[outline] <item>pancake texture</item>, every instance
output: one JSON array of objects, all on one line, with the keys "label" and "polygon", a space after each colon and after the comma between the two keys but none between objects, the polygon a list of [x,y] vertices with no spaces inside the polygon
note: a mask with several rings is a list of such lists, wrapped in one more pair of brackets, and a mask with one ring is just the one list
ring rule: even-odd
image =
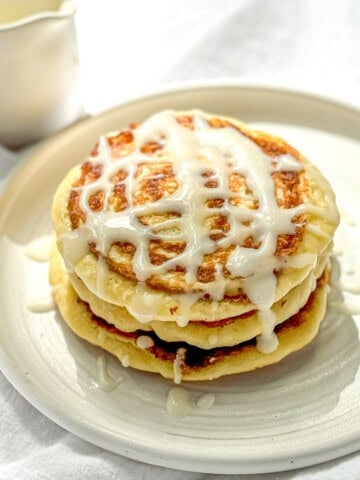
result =
[{"label": "pancake texture", "polygon": [[237,120],[193,110],[188,112],[159,112],[143,122],[102,136],[88,158],[70,171],[59,186],[53,201],[53,221],[57,244],[51,256],[50,280],[54,288],[54,297],[64,319],[77,335],[112,353],[135,368],[160,374],[175,381],[213,379],[224,375],[249,371],[276,362],[310,342],[314,337],[324,316],[329,272],[328,259],[339,217],[331,187],[315,166],[282,139],[250,128]]},{"label": "pancake texture", "polygon": [[[171,321],[166,322],[153,320],[147,323],[141,323],[131,316],[125,308],[107,302],[99,298],[90,291],[76,275],[70,275],[70,282],[81,300],[88,304],[93,313],[121,330],[128,332],[139,330],[154,331],[162,340],[174,342],[182,341],[200,348],[208,349],[216,347],[234,345],[252,339],[261,333],[261,324],[256,310],[239,316],[212,322],[198,322],[190,321],[186,326],[182,327]],[[306,304],[309,296],[314,287],[314,283],[322,274],[328,261],[328,256],[324,254],[318,264],[303,282],[292,289],[287,295],[272,306],[272,310],[276,316],[275,326],[286,320]],[[58,249],[54,249],[53,256],[59,256]],[[58,262],[54,268],[60,268]]]},{"label": "pancake texture", "polygon": [[[288,355],[307,345],[316,335],[325,313],[329,274],[325,273],[318,281],[316,289],[312,292],[304,306],[294,315],[278,326],[276,332],[279,342],[278,346],[272,353],[264,354],[258,351],[254,340],[227,347],[219,347],[206,350],[191,346],[183,342],[165,342],[152,332],[137,330],[131,333],[122,331],[98,317],[91,311],[88,304],[80,300],[73,287],[59,255],[54,254],[51,261],[50,276],[51,281],[55,286],[54,297],[64,320],[75,333],[92,344],[100,347],[116,356],[121,362],[127,366],[153,373],[159,373],[166,378],[177,380],[178,375],[177,368],[181,368],[180,381],[195,381],[212,380],[222,376],[250,371],[276,363]],[[138,340],[144,338],[151,339],[144,348]]]}]

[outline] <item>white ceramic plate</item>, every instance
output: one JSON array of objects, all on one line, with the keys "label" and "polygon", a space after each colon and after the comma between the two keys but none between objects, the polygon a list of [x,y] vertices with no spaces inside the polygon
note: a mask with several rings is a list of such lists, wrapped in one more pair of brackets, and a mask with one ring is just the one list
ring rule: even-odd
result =
[{"label": "white ceramic plate", "polygon": [[[43,143],[8,184],[0,203],[0,316],[0,361],[3,372],[24,397],[51,419],[81,437],[101,447],[144,462],[186,470],[219,473],[255,473],[285,470],[322,462],[357,450],[360,446],[360,380],[358,369],[360,362],[359,317],[339,313],[330,308],[317,339],[304,349],[276,365],[249,374],[234,376],[209,383],[184,385],[189,392],[192,407],[191,414],[181,419],[168,415],[165,405],[171,383],[157,376],[125,369],[109,356],[109,371],[113,377],[122,376],[123,380],[116,389],[106,393],[99,385],[96,359],[101,351],[87,344],[72,334],[55,312],[36,314],[28,312],[27,304],[32,298],[48,294],[47,265],[34,262],[27,258],[24,247],[29,240],[51,232],[50,207],[55,188],[69,167],[85,158],[100,133],[140,120],[156,110],[171,108],[182,109],[193,107],[238,117],[283,136],[307,155],[322,169],[334,186],[343,218],[336,239],[336,248],[345,252],[334,259],[333,276],[348,284],[359,282],[360,258],[357,241],[360,236],[360,190],[359,186],[360,160],[360,113],[348,107],[320,98],[289,91],[247,86],[215,85],[165,92],[143,98],[82,122]],[[359,306],[360,296],[333,288],[331,301],[344,301]],[[202,393],[215,393],[215,405],[207,410],[200,410],[195,403]]]}]

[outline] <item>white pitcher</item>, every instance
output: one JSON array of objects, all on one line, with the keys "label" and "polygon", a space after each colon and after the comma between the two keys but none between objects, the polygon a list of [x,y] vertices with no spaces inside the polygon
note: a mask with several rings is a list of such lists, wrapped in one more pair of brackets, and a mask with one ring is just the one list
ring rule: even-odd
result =
[{"label": "white pitcher", "polygon": [[0,0],[0,143],[10,146],[18,146],[39,139],[72,122],[79,117],[82,111],[78,93],[79,67],[74,17],[75,9],[73,2],[68,0]]}]

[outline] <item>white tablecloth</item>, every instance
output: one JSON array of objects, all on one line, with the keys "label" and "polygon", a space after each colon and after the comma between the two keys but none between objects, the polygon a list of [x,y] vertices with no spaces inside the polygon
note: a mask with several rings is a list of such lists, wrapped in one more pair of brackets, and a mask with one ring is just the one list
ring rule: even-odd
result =
[{"label": "white tablecloth", "polygon": [[[360,107],[360,2],[356,0],[184,0],[134,0],[127,2],[112,0],[78,0],[77,26],[82,76],[82,94],[86,112],[95,113],[145,91],[175,81],[230,77],[241,81],[287,86],[329,95]],[[189,480],[206,479],[209,475],[176,471],[142,464],[110,453],[93,446],[62,429],[42,415],[22,398],[0,373],[0,480],[61,479],[182,479]],[[263,480],[287,479],[316,480],[352,480],[360,478],[360,457],[354,454],[322,465],[284,473],[240,477]],[[0,148],[0,180],[10,169],[19,157]],[[214,480],[230,476],[214,475]]]}]

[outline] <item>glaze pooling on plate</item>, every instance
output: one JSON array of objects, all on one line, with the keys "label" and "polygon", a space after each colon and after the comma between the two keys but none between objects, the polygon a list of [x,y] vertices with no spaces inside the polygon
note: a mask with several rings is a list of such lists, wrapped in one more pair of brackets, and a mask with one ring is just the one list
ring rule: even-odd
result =
[{"label": "glaze pooling on plate", "polygon": [[189,393],[185,388],[181,387],[172,387],[169,391],[167,396],[166,403],[166,408],[170,415],[180,418],[187,416],[191,411],[191,406],[189,398]]},{"label": "glaze pooling on plate", "polygon": [[118,387],[119,384],[123,381],[122,377],[113,378],[108,371],[108,363],[105,355],[99,355],[97,360],[98,370],[98,381],[101,388],[105,391],[111,391]]},{"label": "glaze pooling on plate", "polygon": [[28,310],[34,313],[43,313],[55,309],[56,306],[53,297],[50,292],[48,294],[43,296],[34,298],[29,301],[28,304]]},{"label": "glaze pooling on plate", "polygon": [[26,247],[26,253],[29,258],[35,261],[44,262],[48,261],[50,257],[50,253],[54,240],[52,233],[51,235],[47,235],[39,237],[30,242]]}]

